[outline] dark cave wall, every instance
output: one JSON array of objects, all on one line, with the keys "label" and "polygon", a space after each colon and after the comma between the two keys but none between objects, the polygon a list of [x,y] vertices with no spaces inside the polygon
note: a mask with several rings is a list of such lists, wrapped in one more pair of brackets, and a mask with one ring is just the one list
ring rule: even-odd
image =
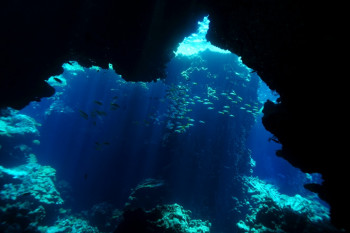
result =
[{"label": "dark cave wall", "polygon": [[206,15],[203,9],[193,1],[115,1],[111,0],[101,1],[94,0],[62,1],[44,1],[40,0],[35,2],[15,1],[5,1],[1,7],[0,26],[3,30],[0,39],[1,57],[0,68],[2,72],[0,80],[0,108],[9,106],[19,110],[32,101],[40,101],[40,98],[50,96],[55,92],[44,80],[53,75],[57,75],[63,72],[62,63],[70,61],[77,61],[82,65],[88,67],[95,65],[106,69],[109,63],[113,64],[114,69],[128,81],[150,81],[166,77],[164,71],[166,64],[173,56],[178,44],[186,36],[196,30],[198,21]]},{"label": "dark cave wall", "polygon": [[341,84],[344,76],[343,71],[338,68],[344,65],[340,58],[346,49],[345,37],[342,33],[345,21],[344,6],[337,1],[331,4],[327,2],[299,1],[248,1],[219,1],[211,5],[209,14],[211,22],[207,37],[211,42],[219,47],[229,50],[241,56],[244,63],[251,68],[255,70],[271,89],[277,91],[280,96],[278,105],[268,101],[264,107],[263,123],[266,129],[273,133],[282,145],[282,150],[278,151],[277,155],[283,157],[293,165],[308,173],[318,172],[322,174],[325,181],[321,187],[316,185],[306,186],[317,193],[331,205],[332,222],[337,225],[349,227],[346,222],[346,212],[348,207],[343,177],[347,176],[347,166],[343,159],[344,140],[337,136],[345,125],[345,118],[339,109],[344,103],[344,88]]},{"label": "dark cave wall", "polygon": [[207,38],[214,44],[242,56],[243,62],[256,71],[272,90],[276,90],[281,97],[278,105],[268,101],[265,106],[263,122],[266,128],[276,136],[284,147],[277,153],[305,172],[321,172],[325,181],[323,186],[309,185],[309,188],[316,192],[331,205],[332,220],[336,225],[350,228],[346,218],[348,209],[347,194],[344,190],[344,177],[348,177],[344,151],[345,139],[339,134],[346,130],[347,124],[345,111],[347,104],[345,78],[347,69],[345,57],[348,51],[346,31],[346,8],[342,2],[289,0],[284,1],[272,0],[168,1],[141,1],[131,2],[86,0],[74,1],[40,1],[30,2],[9,0],[2,3],[0,11],[0,25],[3,33],[0,39],[1,56],[0,99],[0,108],[9,106],[20,110],[31,101],[38,101],[43,97],[52,95],[55,91],[43,81],[50,76],[62,73],[61,63],[71,60],[76,60],[84,66],[96,65],[106,68],[109,62],[127,80],[153,81],[157,78],[165,78],[164,67],[171,59],[178,42],[195,30],[198,20],[209,13],[211,22]]},{"label": "dark cave wall", "polygon": [[75,17],[73,13],[79,8],[78,1],[74,2],[68,1],[53,1],[49,2],[45,1],[12,1],[2,1],[0,11],[0,25],[1,29],[0,46],[1,55],[0,64],[1,75],[0,80],[0,107],[10,106],[18,109],[22,108],[31,101],[38,101],[42,97],[47,97],[52,95],[55,91],[43,80],[53,75],[59,74],[63,72],[61,65],[66,60],[69,46],[67,42],[67,37],[71,28],[71,22],[73,22]]}]

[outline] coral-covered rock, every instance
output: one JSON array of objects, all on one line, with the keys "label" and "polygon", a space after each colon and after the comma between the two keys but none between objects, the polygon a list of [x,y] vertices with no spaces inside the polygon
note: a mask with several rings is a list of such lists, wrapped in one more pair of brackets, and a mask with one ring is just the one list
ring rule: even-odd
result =
[{"label": "coral-covered rock", "polygon": [[54,182],[56,171],[52,167],[39,165],[34,154],[30,154],[27,159],[29,163],[12,168],[6,168],[0,165],[0,184],[2,185],[0,193],[0,232],[8,233],[37,232],[47,233],[64,232],[77,232],[96,233],[101,231],[90,225],[86,219],[70,215],[70,211],[62,208],[63,200],[56,188]]},{"label": "coral-covered rock", "polygon": [[275,232],[288,233],[293,232],[303,233],[340,232],[330,224],[329,210],[317,201],[316,197],[303,197],[299,195],[289,196],[279,193],[276,187],[261,180],[255,177],[244,177],[243,182],[246,187],[246,199],[238,202],[250,210],[246,214],[245,219],[238,222],[237,225],[239,232]]},{"label": "coral-covered rock", "polygon": [[165,204],[165,199],[168,193],[168,191],[163,180],[158,180],[150,178],[146,179],[136,186],[136,188],[132,189],[128,199],[128,201],[125,206],[128,209],[133,209],[137,208],[150,209],[157,205],[161,204]]},{"label": "coral-covered rock", "polygon": [[156,221],[157,226],[167,229],[173,229],[179,232],[190,233],[194,232],[203,233],[209,233],[211,225],[209,221],[196,220],[192,220],[190,217],[191,211],[185,209],[181,206],[177,204],[172,204],[174,205],[169,205],[157,206],[156,210],[161,212],[162,218]]},{"label": "coral-covered rock", "polygon": [[41,124],[37,123],[33,118],[23,114],[10,114],[12,115],[4,116],[0,117],[0,136],[8,136],[21,135],[30,134],[39,135],[39,132],[37,128],[39,126],[41,126]]},{"label": "coral-covered rock", "polygon": [[55,187],[53,180],[55,176],[55,169],[48,166],[42,166],[38,164],[34,154],[30,154],[28,158],[28,162],[29,163],[12,168],[6,168],[0,165],[0,184],[2,185],[0,193],[0,217],[2,220],[0,224],[0,232],[38,232],[38,226],[50,219],[55,212],[57,207],[61,205],[63,201]]},{"label": "coral-covered rock", "polygon": [[95,227],[88,224],[90,223],[87,220],[72,216],[68,216],[68,217],[58,219],[53,226],[39,226],[38,228],[41,233],[69,233],[74,232],[79,233],[77,232],[92,233],[97,233],[101,232]]},{"label": "coral-covered rock", "polygon": [[102,202],[102,203],[95,204],[88,213],[88,219],[91,224],[98,227],[99,230],[103,232],[113,232],[121,220],[122,215],[123,213],[121,210],[117,209],[111,204],[106,202]]},{"label": "coral-covered rock", "polygon": [[61,199],[60,194],[56,189],[53,180],[55,176],[56,170],[49,166],[43,166],[37,163],[36,159],[34,154],[30,154],[27,164],[16,167],[11,169],[0,166],[0,175],[2,174],[5,183],[0,193],[0,198],[3,200],[12,200],[14,201],[21,197],[26,196],[30,196],[34,198],[39,202],[43,204],[62,204],[63,202],[62,197]]},{"label": "coral-covered rock", "polygon": [[33,118],[24,114],[20,114],[17,110],[7,109],[0,111],[0,149],[1,155],[7,155],[5,156],[0,156],[0,164],[7,167],[13,167],[26,162],[23,154],[27,156],[32,152],[32,146],[38,146],[41,142],[37,139],[40,137],[39,128],[42,125]]},{"label": "coral-covered rock", "polygon": [[32,232],[30,233],[38,232],[37,227],[40,222],[46,217],[46,212],[43,206],[34,204],[29,201],[21,201],[10,203],[6,203],[0,200],[0,217],[1,221],[0,226],[0,232],[9,233],[13,233]]},{"label": "coral-covered rock", "polygon": [[191,212],[183,209],[183,207],[177,204],[173,204],[171,205],[160,205],[148,211],[144,210],[140,208],[132,210],[131,209],[124,211],[124,220],[120,224],[115,232],[116,233],[142,232],[145,233],[190,233],[209,233],[211,225],[209,221],[195,220],[191,219],[190,216]]}]

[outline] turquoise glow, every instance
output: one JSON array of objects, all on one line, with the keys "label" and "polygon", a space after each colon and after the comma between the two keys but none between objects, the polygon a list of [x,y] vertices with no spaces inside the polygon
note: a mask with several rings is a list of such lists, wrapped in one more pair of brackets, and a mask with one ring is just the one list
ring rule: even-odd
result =
[{"label": "turquoise glow", "polygon": [[206,35],[208,31],[209,27],[210,19],[209,21],[208,17],[204,17],[203,21],[199,21],[198,24],[198,28],[197,32],[192,34],[184,39],[184,41],[180,43],[178,48],[176,52],[175,51],[176,56],[178,55],[189,56],[194,55],[200,52],[204,51],[208,49],[211,51],[219,53],[230,53],[230,51],[221,49],[213,45],[206,39]]}]

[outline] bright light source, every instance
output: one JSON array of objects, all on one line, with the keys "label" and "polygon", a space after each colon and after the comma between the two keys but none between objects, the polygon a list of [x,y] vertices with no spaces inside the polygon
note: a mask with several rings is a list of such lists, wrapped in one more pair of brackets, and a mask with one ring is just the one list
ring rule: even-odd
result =
[{"label": "bright light source", "polygon": [[221,49],[217,47],[212,45],[211,43],[206,40],[206,35],[209,28],[209,24],[210,22],[208,18],[209,17],[204,17],[203,21],[199,21],[198,23],[198,27],[197,32],[192,34],[188,37],[185,38],[183,42],[180,43],[178,48],[174,55],[178,56],[176,55],[190,56],[206,50],[208,49],[211,51],[221,53],[230,53],[230,51]]}]

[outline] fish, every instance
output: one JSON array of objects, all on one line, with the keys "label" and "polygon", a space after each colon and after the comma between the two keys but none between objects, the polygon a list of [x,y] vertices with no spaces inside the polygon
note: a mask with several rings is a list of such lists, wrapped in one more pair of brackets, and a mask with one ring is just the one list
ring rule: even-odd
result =
[{"label": "fish", "polygon": [[100,106],[104,105],[103,104],[102,102],[95,100],[94,103]]},{"label": "fish", "polygon": [[111,110],[115,110],[119,108],[120,106],[116,103],[110,103],[111,107]]},{"label": "fish", "polygon": [[108,114],[106,112],[102,111],[95,110],[97,111],[94,111],[98,114],[97,115],[101,116],[105,116]]},{"label": "fish", "polygon": [[169,121],[166,126],[166,128],[171,129],[175,128],[174,127],[174,124]]},{"label": "fish", "polygon": [[236,117],[232,114],[228,115],[231,117]]},{"label": "fish", "polygon": [[31,193],[29,192],[24,192],[26,193],[22,193],[22,194],[18,196],[21,197],[26,197],[31,195]]},{"label": "fish", "polygon": [[247,108],[243,107],[240,107],[241,110],[245,110]]},{"label": "fish", "polygon": [[79,110],[80,115],[85,119],[88,120],[88,114],[81,110]]},{"label": "fish", "polygon": [[222,114],[226,114],[224,112],[220,111],[218,111],[218,113]]},{"label": "fish", "polygon": [[205,122],[206,121],[199,120],[199,124],[200,123],[204,124]]},{"label": "fish", "polygon": [[110,142],[106,142],[108,141],[102,143],[98,142],[95,142],[96,147],[94,148],[97,150],[102,150],[104,146],[109,146],[110,144]]},{"label": "fish", "polygon": [[229,109],[231,107],[229,106],[225,105],[227,106],[223,106],[223,108]]},{"label": "fish", "polygon": [[213,107],[208,107],[208,110],[213,110],[215,108]]},{"label": "fish", "polygon": [[55,77],[53,78],[56,82],[61,83],[62,83],[62,80],[58,78]]},{"label": "fish", "polygon": [[228,94],[226,93],[222,93],[220,94],[226,96]]}]

